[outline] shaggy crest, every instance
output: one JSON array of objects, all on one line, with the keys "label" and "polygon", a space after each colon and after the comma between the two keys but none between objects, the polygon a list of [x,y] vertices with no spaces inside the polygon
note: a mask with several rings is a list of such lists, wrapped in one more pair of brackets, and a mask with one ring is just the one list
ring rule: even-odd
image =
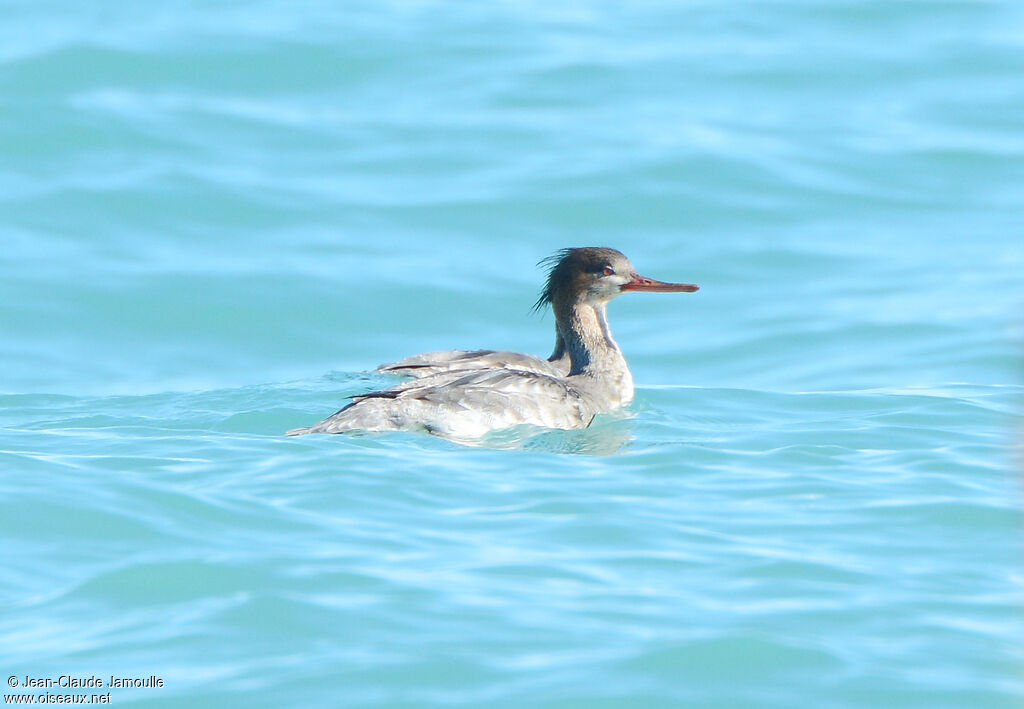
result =
[{"label": "shaggy crest", "polygon": [[548,273],[545,285],[532,309],[533,313],[553,303],[554,292],[559,285],[572,283],[578,275],[589,273],[600,273],[606,265],[626,257],[618,250],[606,247],[579,247],[562,249],[539,261],[537,265],[547,267]]}]

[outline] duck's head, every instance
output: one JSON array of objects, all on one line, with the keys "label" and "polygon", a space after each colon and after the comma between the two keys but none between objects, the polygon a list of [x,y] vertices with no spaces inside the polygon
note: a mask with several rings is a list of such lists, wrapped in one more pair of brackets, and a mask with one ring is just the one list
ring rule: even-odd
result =
[{"label": "duck's head", "polygon": [[550,303],[557,308],[559,303],[575,304],[581,302],[588,302],[595,305],[603,304],[627,291],[672,292],[693,292],[699,289],[698,285],[692,284],[664,282],[640,276],[628,258],[618,250],[605,247],[583,247],[562,249],[540,263],[550,267],[546,284],[536,304],[536,310]]}]

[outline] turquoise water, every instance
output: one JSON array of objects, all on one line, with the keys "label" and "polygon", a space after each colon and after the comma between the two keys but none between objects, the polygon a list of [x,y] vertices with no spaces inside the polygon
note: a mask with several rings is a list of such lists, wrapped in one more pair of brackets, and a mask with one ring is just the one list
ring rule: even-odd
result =
[{"label": "turquoise water", "polygon": [[[0,669],[16,677],[160,677],[164,687],[108,690],[114,706],[891,707],[1019,707],[1024,701],[1024,499],[1020,479],[1024,256],[1024,6],[1014,0],[965,2],[559,3],[7,1],[0,26],[0,258]],[[553,319],[529,314],[543,274],[533,265],[558,247],[609,244],[626,252],[645,276],[701,283],[697,295],[628,295],[609,309],[639,388],[631,410],[578,432],[504,431],[474,448],[415,434],[286,438],[280,433],[330,415],[348,396],[392,380],[366,372],[379,363],[430,349],[488,347],[548,353]]]}]

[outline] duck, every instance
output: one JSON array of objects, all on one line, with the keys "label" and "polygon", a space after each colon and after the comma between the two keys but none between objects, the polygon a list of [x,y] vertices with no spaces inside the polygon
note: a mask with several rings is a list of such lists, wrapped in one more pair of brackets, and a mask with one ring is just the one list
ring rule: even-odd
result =
[{"label": "duck", "polygon": [[609,301],[629,292],[698,292],[697,284],[665,282],[641,276],[624,253],[609,247],[579,247],[562,249],[540,263],[549,266],[545,284],[534,307],[536,311],[551,306],[555,317],[556,342],[552,354],[546,359],[529,354],[492,350],[450,350],[424,353],[379,366],[377,372],[406,375],[413,378],[386,388],[354,396],[349,404],[317,424],[288,431],[289,436],[323,433],[334,434],[362,431],[418,431],[453,439],[475,439],[497,430],[526,425],[556,429],[579,429],[588,427],[597,415],[616,411],[634,399],[634,381],[626,360],[613,336],[606,311]]}]

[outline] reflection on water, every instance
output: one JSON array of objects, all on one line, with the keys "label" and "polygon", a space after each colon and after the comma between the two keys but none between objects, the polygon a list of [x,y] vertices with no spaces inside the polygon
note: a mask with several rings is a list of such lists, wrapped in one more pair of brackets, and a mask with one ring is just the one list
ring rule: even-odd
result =
[{"label": "reflection on water", "polygon": [[632,415],[626,410],[596,416],[588,428],[573,430],[556,430],[526,425],[493,432],[475,441],[465,440],[456,441],[464,444],[501,449],[520,449],[539,452],[606,456],[618,454],[632,440],[635,426]]}]

